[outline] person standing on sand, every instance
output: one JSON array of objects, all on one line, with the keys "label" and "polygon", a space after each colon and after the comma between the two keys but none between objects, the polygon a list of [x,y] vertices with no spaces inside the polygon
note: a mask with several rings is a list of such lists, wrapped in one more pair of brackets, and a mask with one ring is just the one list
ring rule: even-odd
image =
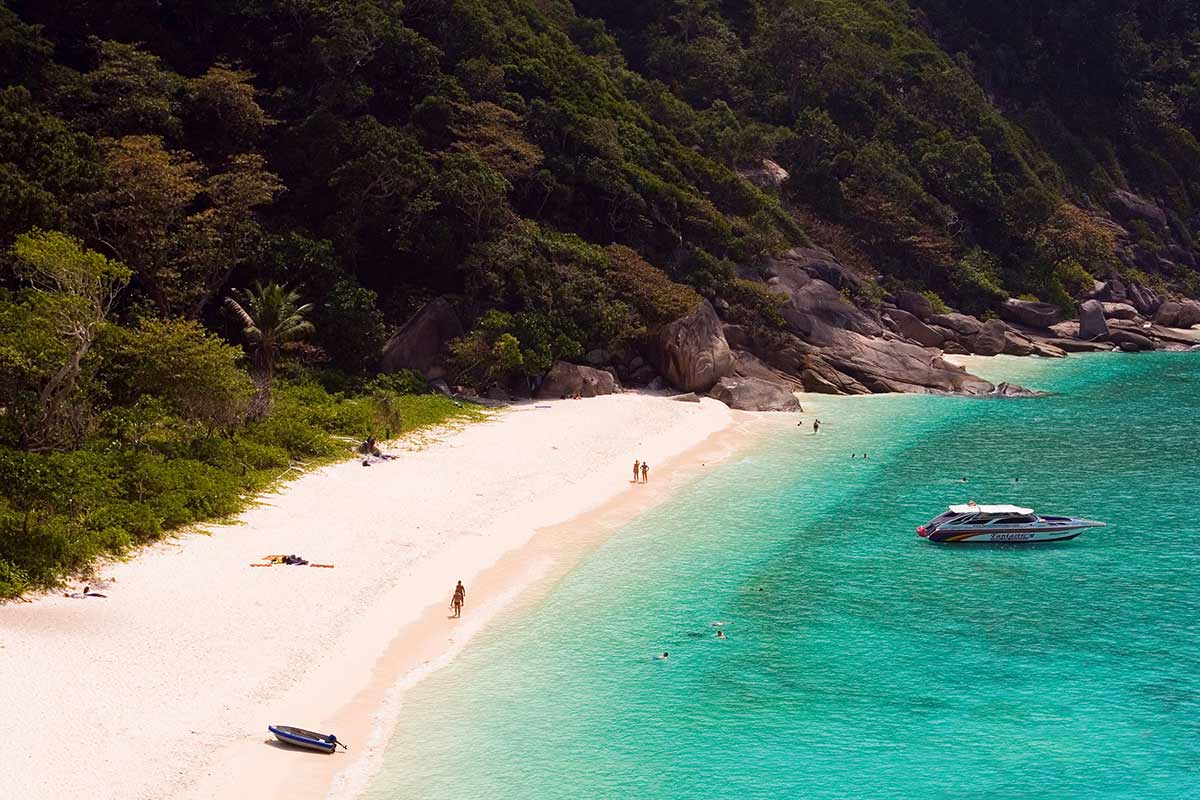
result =
[{"label": "person standing on sand", "polygon": [[642,480],[643,483],[646,483],[648,479],[648,472],[649,468],[647,463],[643,462],[641,466]]},{"label": "person standing on sand", "polygon": [[639,474],[640,460],[635,460],[633,467],[633,482],[638,482]]},{"label": "person standing on sand", "polygon": [[451,600],[451,608],[454,612],[453,616],[457,618],[461,617],[461,613],[462,607],[465,601],[465,588],[461,581],[458,581]]}]

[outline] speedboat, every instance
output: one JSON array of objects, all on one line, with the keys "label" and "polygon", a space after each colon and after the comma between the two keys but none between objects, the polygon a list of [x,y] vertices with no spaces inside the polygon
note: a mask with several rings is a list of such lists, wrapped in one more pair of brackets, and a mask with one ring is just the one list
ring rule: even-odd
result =
[{"label": "speedboat", "polygon": [[973,503],[950,506],[947,511],[916,530],[918,536],[932,542],[957,543],[1036,543],[1071,540],[1087,528],[1104,527],[1106,523],[1072,517],[1037,515],[1032,509],[1009,505],[980,505]]}]

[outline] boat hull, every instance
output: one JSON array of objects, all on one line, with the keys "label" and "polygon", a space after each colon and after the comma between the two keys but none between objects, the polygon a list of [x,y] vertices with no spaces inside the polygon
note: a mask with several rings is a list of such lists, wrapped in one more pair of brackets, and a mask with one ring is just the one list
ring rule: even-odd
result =
[{"label": "boat hull", "polygon": [[939,543],[972,544],[1035,544],[1071,540],[1080,534],[1091,525],[1074,528],[1064,528],[1052,530],[1032,531],[935,531],[925,537],[929,541]]},{"label": "boat hull", "polygon": [[322,734],[314,732],[287,726],[269,726],[269,731],[273,733],[279,741],[294,746],[319,752],[332,753],[337,747],[336,742]]}]

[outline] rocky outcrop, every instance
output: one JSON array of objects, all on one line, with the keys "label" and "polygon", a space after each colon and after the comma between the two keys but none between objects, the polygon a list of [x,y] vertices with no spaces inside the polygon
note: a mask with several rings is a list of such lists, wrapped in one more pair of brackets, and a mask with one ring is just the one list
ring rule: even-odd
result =
[{"label": "rocky outcrop", "polygon": [[1109,329],[1105,319],[1103,306],[1098,300],[1088,300],[1079,305],[1079,325],[1077,337],[1084,340],[1093,340],[1108,337]]},{"label": "rocky outcrop", "polygon": [[933,352],[917,345],[901,341],[890,341],[866,337],[851,331],[835,331],[834,342],[820,350],[820,359],[839,372],[850,377],[871,392],[949,392],[980,395],[990,392],[993,387],[991,383],[949,365]]},{"label": "rocky outcrop", "polygon": [[1112,319],[1131,320],[1138,316],[1138,311],[1134,306],[1127,303],[1104,302],[1102,305],[1104,316],[1108,319]]},{"label": "rocky outcrop", "polygon": [[762,273],[768,277],[780,274],[781,270],[788,268],[800,270],[809,276],[823,281],[838,289],[858,289],[864,280],[857,273],[841,264],[831,252],[817,247],[795,247],[780,255],[767,258]]},{"label": "rocky outcrop", "polygon": [[780,311],[790,330],[807,341],[820,345],[830,340],[831,329],[847,329],[870,336],[882,335],[882,327],[867,314],[844,299],[839,290],[822,279],[815,278],[789,258],[771,259],[763,272],[767,285],[772,291],[785,297],[786,301]]},{"label": "rocky outcrop", "polygon": [[750,331],[746,326],[731,324],[725,324],[723,327],[723,332],[729,347],[736,350],[748,350],[752,348],[752,336]]},{"label": "rocky outcrop", "polygon": [[1149,200],[1131,192],[1117,189],[1106,198],[1106,204],[1113,215],[1123,223],[1131,223],[1138,220],[1146,222],[1156,229],[1161,231],[1166,229],[1168,224],[1166,214],[1161,207]]},{"label": "rocky outcrop", "polygon": [[1163,303],[1154,316],[1154,324],[1172,328],[1188,328],[1200,323],[1200,303],[1193,300],[1184,300],[1182,301],[1168,301]]},{"label": "rocky outcrop", "polygon": [[777,163],[769,159],[763,159],[757,167],[738,170],[738,174],[759,188],[771,190],[779,188],[789,177],[789,173]]},{"label": "rocky outcrop", "polygon": [[796,377],[769,365],[750,352],[742,351],[734,351],[735,367],[732,376],[742,378],[753,378],[777,384],[790,391],[802,390],[802,384]]},{"label": "rocky outcrop", "polygon": [[1147,317],[1154,315],[1162,304],[1162,299],[1151,290],[1137,283],[1132,283],[1127,290],[1127,296],[1129,301],[1140,314]]},{"label": "rocky outcrop", "polygon": [[574,396],[591,397],[616,393],[620,388],[614,376],[608,371],[562,361],[557,361],[545,377],[537,394],[538,398],[549,399]]},{"label": "rocky outcrop", "polygon": [[464,334],[464,329],[456,313],[445,298],[436,298],[425,305],[408,320],[388,341],[383,348],[381,367],[384,372],[392,372],[402,369],[411,369],[421,374],[428,380],[445,377],[445,371],[442,366],[446,346],[449,341]]},{"label": "rocky outcrop", "polygon": [[1009,299],[1002,304],[1000,311],[1002,317],[1012,322],[1038,329],[1046,329],[1063,320],[1063,312],[1059,306],[1049,303]]},{"label": "rocky outcrop", "polygon": [[977,334],[970,338],[969,345],[972,352],[979,355],[990,356],[997,355],[1005,352],[1007,341],[1007,328],[1001,320],[993,319],[983,324],[981,329]]},{"label": "rocky outcrop", "polygon": [[929,324],[948,329],[958,336],[971,337],[979,333],[982,329],[982,323],[974,317],[952,312],[952,313],[932,315],[926,320]]},{"label": "rocky outcrop", "polygon": [[1110,331],[1109,340],[1125,349],[1125,345],[1131,345],[1135,350],[1142,351],[1151,351],[1156,349],[1155,343],[1148,337],[1138,333],[1127,330],[1117,329]]},{"label": "rocky outcrop", "polygon": [[1086,341],[1075,339],[1062,339],[1056,341],[1056,345],[1064,351],[1068,353],[1077,353],[1108,352],[1112,350],[1112,345],[1094,341]]},{"label": "rocky outcrop", "polygon": [[664,378],[673,386],[683,391],[707,392],[720,378],[731,374],[734,364],[733,357],[723,332],[721,323],[710,303],[705,299],[694,312],[663,327],[656,340],[650,355]]},{"label": "rocky outcrop", "polygon": [[710,395],[734,409],[752,411],[796,411],[800,409],[800,403],[792,392],[777,384],[756,378],[744,377],[726,377],[719,380],[710,391]]},{"label": "rocky outcrop", "polygon": [[884,310],[882,315],[884,322],[894,331],[901,336],[925,347],[941,347],[945,340],[945,336],[941,333],[923,322],[914,315],[899,308],[893,308]]},{"label": "rocky outcrop", "polygon": [[1027,389],[1018,385],[1007,382],[1002,382],[997,384],[989,396],[995,397],[1016,398],[1040,397],[1046,395],[1046,393]]},{"label": "rocky outcrop", "polygon": [[928,298],[917,292],[903,290],[895,293],[894,302],[896,307],[911,314],[922,321],[927,321],[934,313],[932,304]]}]

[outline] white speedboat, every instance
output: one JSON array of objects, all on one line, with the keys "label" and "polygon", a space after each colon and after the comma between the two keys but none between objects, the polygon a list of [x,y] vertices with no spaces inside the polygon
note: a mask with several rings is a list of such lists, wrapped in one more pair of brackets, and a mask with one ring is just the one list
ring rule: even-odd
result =
[{"label": "white speedboat", "polygon": [[1035,514],[1032,509],[1009,505],[980,505],[973,503],[950,506],[947,511],[916,529],[917,535],[932,542],[951,543],[1037,543],[1069,540],[1074,538],[1087,528],[1104,527],[1105,523],[1084,519],[1062,516],[1048,516]]}]

